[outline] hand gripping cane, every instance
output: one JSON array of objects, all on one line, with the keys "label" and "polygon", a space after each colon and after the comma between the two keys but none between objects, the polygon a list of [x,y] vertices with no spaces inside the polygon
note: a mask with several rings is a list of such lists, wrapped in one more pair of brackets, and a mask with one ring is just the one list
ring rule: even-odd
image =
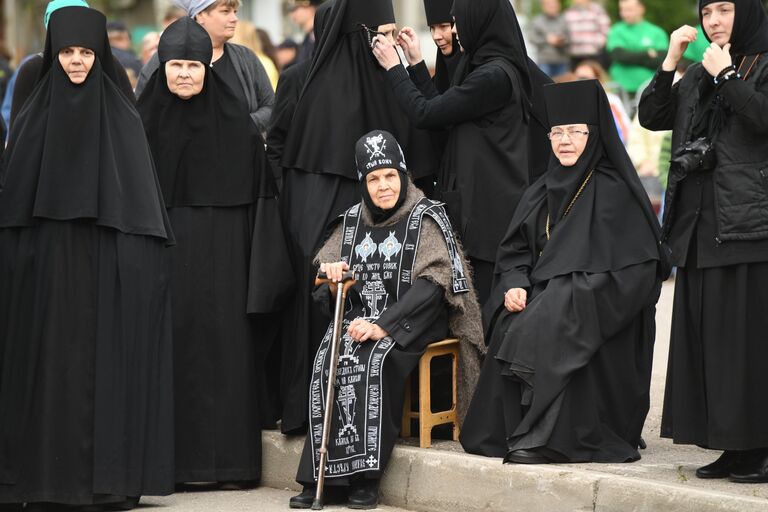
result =
[{"label": "hand gripping cane", "polygon": [[[325,469],[328,459],[328,445],[335,391],[336,374],[338,363],[340,341],[342,336],[344,305],[348,290],[356,283],[352,271],[346,271],[343,276],[340,285],[337,289],[335,301],[335,309],[333,329],[333,336],[331,342],[330,367],[327,387],[320,454],[320,461],[318,469],[318,478],[315,498],[311,508],[317,510],[323,510],[323,495],[325,476]],[[324,273],[319,273],[314,285],[333,284]]]}]

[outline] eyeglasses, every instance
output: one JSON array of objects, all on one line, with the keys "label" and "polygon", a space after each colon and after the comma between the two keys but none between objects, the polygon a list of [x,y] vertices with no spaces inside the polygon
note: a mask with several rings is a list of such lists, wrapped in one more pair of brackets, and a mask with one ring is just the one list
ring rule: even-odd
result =
[{"label": "eyeglasses", "polygon": [[563,140],[566,134],[572,140],[576,140],[581,139],[589,135],[589,131],[575,130],[555,130],[547,133],[549,140]]}]

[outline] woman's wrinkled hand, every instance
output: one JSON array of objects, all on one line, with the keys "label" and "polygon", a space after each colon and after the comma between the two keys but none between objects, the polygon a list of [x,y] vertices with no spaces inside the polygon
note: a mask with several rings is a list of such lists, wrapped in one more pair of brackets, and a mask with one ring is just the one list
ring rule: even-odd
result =
[{"label": "woman's wrinkled hand", "polygon": [[336,294],[338,288],[337,283],[341,282],[344,272],[349,271],[349,266],[347,263],[342,261],[343,262],[326,263],[322,263],[319,270],[327,275],[326,276],[331,282],[329,285],[332,295]]},{"label": "woman's wrinkled hand", "polygon": [[523,311],[526,307],[527,301],[527,290],[520,288],[514,288],[507,291],[504,296],[504,305],[508,311],[515,313]]},{"label": "woman's wrinkled hand", "polygon": [[378,341],[388,336],[387,332],[379,326],[361,318],[357,318],[350,323],[347,332],[350,337],[355,341],[359,343],[365,342],[369,340],[374,341]]}]

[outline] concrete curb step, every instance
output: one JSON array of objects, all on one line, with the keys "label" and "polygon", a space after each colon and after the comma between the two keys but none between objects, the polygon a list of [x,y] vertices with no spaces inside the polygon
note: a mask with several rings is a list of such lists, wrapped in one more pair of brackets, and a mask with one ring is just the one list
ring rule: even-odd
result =
[{"label": "concrete curb step", "polygon": [[[418,512],[473,511],[493,512],[526,511],[568,512],[579,511],[612,512],[768,512],[768,500],[728,494],[632,477],[627,477],[569,466],[539,466],[503,465],[500,460],[446,451],[397,445],[382,484],[382,504]],[[301,490],[294,480],[304,438],[287,438],[276,431],[263,432],[263,485],[274,488]]]}]

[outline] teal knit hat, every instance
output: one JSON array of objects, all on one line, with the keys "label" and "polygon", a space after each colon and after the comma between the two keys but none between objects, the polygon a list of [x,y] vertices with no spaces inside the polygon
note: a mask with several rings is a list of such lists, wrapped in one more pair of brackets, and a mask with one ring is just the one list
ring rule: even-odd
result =
[{"label": "teal knit hat", "polygon": [[53,12],[61,8],[74,6],[79,7],[84,7],[88,8],[89,6],[87,2],[83,0],[52,0],[48,5],[45,12],[44,19],[44,24],[47,30],[50,17]]}]

